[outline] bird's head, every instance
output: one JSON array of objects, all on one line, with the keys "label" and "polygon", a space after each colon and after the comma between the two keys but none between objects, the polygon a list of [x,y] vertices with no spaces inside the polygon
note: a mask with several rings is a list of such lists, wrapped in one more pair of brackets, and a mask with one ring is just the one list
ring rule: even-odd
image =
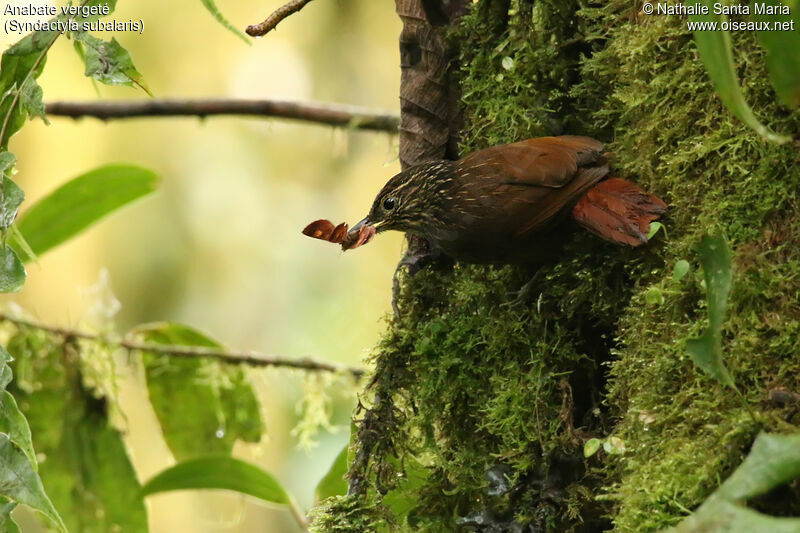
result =
[{"label": "bird's head", "polygon": [[350,234],[356,234],[364,224],[372,226],[379,232],[390,230],[398,230],[408,232],[423,231],[429,224],[436,211],[435,207],[446,194],[446,189],[451,181],[454,163],[450,161],[436,161],[412,167],[394,176],[388,181],[377,195],[367,216],[350,229]]}]

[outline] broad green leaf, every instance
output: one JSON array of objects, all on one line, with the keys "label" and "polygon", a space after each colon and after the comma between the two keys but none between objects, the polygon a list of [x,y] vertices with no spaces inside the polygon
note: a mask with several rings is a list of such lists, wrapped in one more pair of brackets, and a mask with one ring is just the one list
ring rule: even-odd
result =
[{"label": "broad green leaf", "polygon": [[[20,421],[20,414],[14,401],[13,405],[3,400],[10,398],[13,403],[13,399],[4,388],[10,383],[12,377],[10,368],[7,364],[13,361],[11,355],[0,345],[0,433],[4,433],[26,453],[34,466],[36,465],[35,458],[25,446],[25,434],[30,444],[30,431],[24,418]],[[18,533],[19,531],[10,514],[18,504],[0,495],[0,531],[12,533]],[[24,423],[24,428],[20,426]]]},{"label": "broad green leaf", "polygon": [[26,272],[22,263],[12,248],[0,243],[0,292],[7,293],[17,292],[22,289],[26,278]]},{"label": "broad green leaf", "polygon": [[726,238],[719,236],[705,236],[702,240],[699,248],[700,260],[703,267],[707,293],[706,297],[708,310],[709,324],[708,328],[699,338],[687,340],[686,347],[693,361],[705,372],[718,381],[735,389],[736,387],[723,361],[722,348],[722,329],[732,277],[731,268],[731,253]]},{"label": "broad green leaf", "polygon": [[767,0],[761,4],[768,6],[783,6],[791,12],[787,15],[770,15],[764,14],[752,15],[757,22],[784,23],[794,21],[794,31],[767,31],[761,30],[757,32],[758,39],[767,52],[766,62],[772,84],[780,100],[786,105],[793,108],[800,106],[800,53],[800,6],[797,2],[784,4],[776,0]]},{"label": "broad green leaf", "polygon": [[180,490],[215,489],[230,490],[249,495],[274,504],[287,505],[291,504],[291,497],[278,481],[271,474],[252,464],[227,456],[210,456],[196,459],[180,463],[158,474],[146,483],[142,490],[144,495]]},{"label": "broad green leaf", "polygon": [[17,377],[10,390],[17,399],[30,425],[36,451],[48,458],[39,464],[39,473],[48,495],[71,532],[104,533],[111,531],[147,533],[147,512],[140,494],[141,487],[132,466],[120,433],[109,424],[106,400],[86,388],[76,360],[63,357],[63,347],[46,334],[34,330],[17,333],[9,342],[9,350],[14,354]]},{"label": "broad green leaf", "polygon": [[[230,454],[236,439],[250,442],[259,442],[264,429],[258,403],[244,370],[236,365],[226,365],[201,358],[171,356],[146,352],[142,356],[150,400],[160,423],[166,442],[178,461],[211,454]],[[138,327],[128,335],[144,342],[165,345],[196,346],[223,350],[218,343],[195,329],[177,323],[154,323]],[[187,405],[191,407],[192,416],[186,416]]]},{"label": "broad green leaf", "polygon": [[7,391],[0,391],[0,433],[3,433],[27,455],[30,462],[36,469],[37,463],[33,447],[30,429],[27,421],[19,409],[13,396]]},{"label": "broad green leaf", "polygon": [[8,533],[19,533],[19,529],[11,517],[10,514],[17,505],[16,503],[0,496],[0,531]]},{"label": "broad green leaf", "polygon": [[152,96],[149,90],[144,83],[142,76],[135,67],[129,53],[113,38],[109,41],[104,41],[86,32],[74,33],[75,42],[83,44],[85,48],[81,56],[86,66],[85,75],[108,85],[138,86]]},{"label": "broad green leaf", "polygon": [[772,489],[800,477],[800,434],[782,435],[762,433],[756,439],[746,459],[723,484],[717,491],[717,496],[721,498],[736,501],[752,498],[768,492]]},{"label": "broad green leaf", "polygon": [[699,533],[712,531],[717,533],[800,533],[800,518],[778,518],[762,514],[744,507],[745,500],[765,494],[771,490],[800,476],[800,434],[790,435],[773,435],[762,433],[756,439],[748,456],[732,475],[699,507],[697,511],[672,530],[673,533]]},{"label": "broad green leaf", "polygon": [[213,0],[201,0],[206,9],[208,10],[221,25],[239,37],[247,44],[252,44],[245,34],[232,25],[222,14]]},{"label": "broad green leaf", "polygon": [[[733,59],[731,39],[728,31],[695,30],[693,35],[701,58],[721,100],[738,118],[767,140],[778,143],[784,143],[789,141],[790,137],[776,134],[758,121],[745,99],[740,86]],[[695,22],[721,23],[726,19],[721,15],[714,14],[714,0],[701,0],[701,3],[708,7],[709,11],[707,15],[693,15],[689,18]]]},{"label": "broad green leaf", "polygon": [[[427,482],[430,472],[425,466],[412,456],[406,455],[403,460],[401,466],[404,474],[399,483],[397,488],[387,493],[383,499],[383,504],[390,508],[395,515],[405,520],[419,503],[418,495],[420,490]],[[399,466],[401,462],[394,458],[389,459]]]},{"label": "broad green leaf", "polygon": [[690,269],[690,265],[688,261],[682,259],[682,260],[677,261],[674,267],[672,276],[673,280],[678,281],[684,278]]},{"label": "broad green leaf", "polygon": [[17,503],[24,504],[40,512],[58,526],[61,531],[67,531],[65,526],[52,503],[45,493],[41,480],[25,452],[9,439],[8,435],[0,432],[0,462],[3,466],[0,470],[0,496]]},{"label": "broad green leaf", "polygon": [[319,502],[330,497],[346,494],[348,486],[344,477],[347,471],[347,465],[349,445],[346,444],[337,456],[328,471],[318,484],[315,490],[315,502]]},{"label": "broad green leaf", "polygon": [[156,175],[151,171],[138,167],[126,165],[108,165],[96,169],[74,178],[37,202],[24,213],[18,222],[18,228],[36,255],[40,255],[74,236],[115,210],[155,190],[158,180]]},{"label": "broad green leaf", "polygon": [[2,176],[2,194],[0,197],[0,230],[5,231],[13,222],[17,214],[19,206],[23,201],[25,197],[24,193],[20,187],[13,181],[7,177]]}]

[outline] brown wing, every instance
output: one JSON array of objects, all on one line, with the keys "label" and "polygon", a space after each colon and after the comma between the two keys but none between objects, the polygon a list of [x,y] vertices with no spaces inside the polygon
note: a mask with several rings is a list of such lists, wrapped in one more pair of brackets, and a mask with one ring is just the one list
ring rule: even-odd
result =
[{"label": "brown wing", "polygon": [[460,160],[458,164],[461,171],[467,174],[492,172],[492,174],[504,176],[508,184],[515,184],[555,188],[563,187],[574,177],[579,167],[593,166],[603,159],[603,143],[588,137],[572,136],[534,138],[507,145],[497,146],[475,152]]},{"label": "brown wing", "polygon": [[494,232],[519,235],[534,232],[560,217],[590,188],[607,174],[609,170],[603,152],[603,143],[587,137],[568,136],[531,139],[508,145],[493,147],[471,154],[458,162],[463,180],[461,186],[482,200],[475,213],[475,225],[487,227],[494,225]]}]

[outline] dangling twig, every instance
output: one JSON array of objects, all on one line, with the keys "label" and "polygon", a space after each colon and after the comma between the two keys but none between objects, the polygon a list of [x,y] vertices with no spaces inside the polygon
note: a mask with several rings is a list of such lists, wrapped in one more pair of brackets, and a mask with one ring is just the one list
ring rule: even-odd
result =
[{"label": "dangling twig", "polygon": [[312,0],[292,0],[276,10],[265,20],[261,23],[248,26],[245,31],[249,35],[255,37],[259,37],[264,35],[275,28],[281,21],[299,11]]}]

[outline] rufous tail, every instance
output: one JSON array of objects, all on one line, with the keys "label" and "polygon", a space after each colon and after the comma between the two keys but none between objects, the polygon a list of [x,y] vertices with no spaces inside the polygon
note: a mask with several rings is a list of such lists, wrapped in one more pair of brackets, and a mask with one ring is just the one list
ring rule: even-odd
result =
[{"label": "rufous tail", "polygon": [[662,200],[644,191],[634,184],[619,178],[612,178],[600,182],[586,193],[573,208],[572,214],[578,224],[605,240],[634,247],[647,243],[650,223],[666,212],[667,206]]}]

